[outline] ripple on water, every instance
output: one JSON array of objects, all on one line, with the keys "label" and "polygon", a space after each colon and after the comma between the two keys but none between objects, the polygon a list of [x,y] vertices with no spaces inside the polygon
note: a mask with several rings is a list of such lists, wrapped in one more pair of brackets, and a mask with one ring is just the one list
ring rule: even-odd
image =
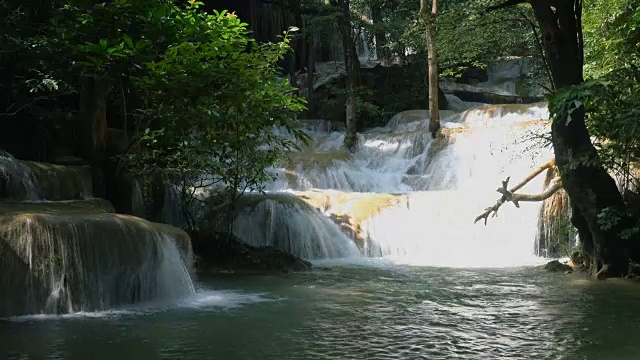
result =
[{"label": "ripple on water", "polygon": [[[552,276],[533,269],[488,270],[474,269],[462,270],[379,265],[373,266],[349,265],[303,273],[268,276],[235,277],[228,287],[241,287],[243,291],[223,291],[201,290],[193,297],[167,308],[136,309],[94,314],[73,314],[66,317],[84,317],[87,321],[32,322],[27,324],[0,323],[0,359],[4,350],[28,358],[81,358],[89,350],[92,359],[136,358],[227,359],[285,360],[290,359],[492,359],[636,359],[640,353],[636,345],[640,334],[640,287],[609,282],[581,282],[569,275]],[[104,316],[112,321],[91,321],[95,316]]]},{"label": "ripple on water", "polygon": [[304,326],[295,333],[294,338],[305,338],[300,344],[311,358],[370,359],[407,359],[416,358],[439,359],[462,358],[470,359],[487,358],[531,359],[531,354],[538,354],[535,358],[545,358],[551,353],[544,343],[556,344],[552,353],[561,354],[568,344],[561,342],[548,324],[554,320],[539,301],[545,296],[544,290],[534,283],[523,281],[518,274],[491,273],[487,271],[419,270],[405,268],[404,272],[396,268],[385,274],[384,268],[363,278],[357,269],[334,269],[342,275],[354,277],[347,287],[334,283],[330,290],[312,289],[318,303],[316,311],[323,315],[306,319]]}]

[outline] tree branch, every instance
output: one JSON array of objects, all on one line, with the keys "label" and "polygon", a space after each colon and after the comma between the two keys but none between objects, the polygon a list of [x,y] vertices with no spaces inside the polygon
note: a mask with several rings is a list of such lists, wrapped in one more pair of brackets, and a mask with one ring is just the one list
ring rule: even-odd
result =
[{"label": "tree branch", "polygon": [[519,11],[520,16],[528,23],[531,28],[534,35],[536,45],[543,63],[544,67],[550,83],[551,89],[549,89],[542,85],[541,86],[550,92],[552,92],[552,89],[555,89],[555,85],[553,79],[553,78],[549,64],[545,55],[541,38],[538,33],[536,24],[523,12]]},{"label": "tree branch", "polygon": [[500,4],[495,5],[488,7],[485,11],[485,13],[510,7],[515,6],[519,4],[526,3],[529,1],[527,0],[508,0]]},{"label": "tree branch", "polygon": [[559,177],[554,179],[555,183],[540,194],[517,194],[516,191],[520,189],[545,170],[555,167],[555,158],[537,168],[522,181],[510,189],[508,187],[509,177],[504,181],[502,183],[502,187],[495,190],[503,195],[493,206],[486,208],[484,212],[475,218],[474,224],[483,219],[486,226],[489,216],[497,218],[497,213],[500,207],[506,202],[512,202],[515,206],[519,208],[519,202],[536,202],[545,200],[562,188],[562,184]]},{"label": "tree branch", "polygon": [[30,101],[23,105],[17,108],[16,110],[12,111],[12,109],[15,104],[13,104],[7,108],[5,112],[1,113],[0,112],[0,116],[13,116],[17,114],[21,111],[39,101],[54,98],[65,94],[57,94],[55,95],[45,96],[41,96],[31,99]]}]

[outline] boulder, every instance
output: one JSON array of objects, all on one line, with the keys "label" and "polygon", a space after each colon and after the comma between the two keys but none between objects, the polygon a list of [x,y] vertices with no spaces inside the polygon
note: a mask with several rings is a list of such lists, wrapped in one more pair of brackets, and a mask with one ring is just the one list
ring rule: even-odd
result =
[{"label": "boulder", "polygon": [[493,104],[529,104],[541,101],[543,98],[536,96],[521,96],[514,93],[500,84],[488,83],[484,83],[476,85],[463,84],[447,81],[441,81],[440,88],[447,94],[451,94],[466,102]]},{"label": "boulder", "polygon": [[562,263],[558,260],[555,260],[548,262],[544,267],[545,270],[551,272],[564,272],[564,273],[573,271],[572,267],[570,265]]},{"label": "boulder", "polygon": [[256,247],[245,244],[240,239],[233,235],[219,232],[191,232],[196,259],[195,268],[198,273],[233,273],[238,272],[249,273],[305,271],[312,269],[312,263],[272,247]]}]

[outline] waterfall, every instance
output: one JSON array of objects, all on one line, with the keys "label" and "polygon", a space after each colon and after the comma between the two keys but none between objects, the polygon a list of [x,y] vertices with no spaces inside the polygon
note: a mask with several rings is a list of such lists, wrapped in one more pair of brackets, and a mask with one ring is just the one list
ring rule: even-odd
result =
[{"label": "waterfall", "polygon": [[189,273],[192,254],[188,236],[177,229],[169,232],[165,226],[154,224],[138,218],[105,212],[99,207],[81,206],[63,202],[21,204],[16,209],[8,203],[2,204],[0,223],[0,270],[4,276],[0,286],[3,297],[0,308],[0,315],[17,315],[39,313],[51,314],[103,310],[119,305],[158,299],[175,299],[194,292]]},{"label": "waterfall", "polygon": [[35,176],[30,168],[25,164],[17,160],[11,155],[0,150],[0,199],[31,200],[35,200],[39,199],[39,195],[37,191],[36,180]]},{"label": "waterfall", "polygon": [[356,245],[345,236],[337,225],[303,200],[287,193],[263,196],[250,194],[244,197],[245,204],[233,224],[233,233],[247,243],[256,246],[275,246],[280,249],[306,259],[323,259],[355,256],[359,253]]},{"label": "waterfall", "polygon": [[[473,223],[474,219],[501,196],[495,190],[505,178],[511,177],[513,185],[553,156],[552,150],[537,143],[539,136],[547,132],[549,124],[546,103],[530,104],[488,105],[448,114],[442,121],[442,135],[433,141],[426,127],[426,115],[406,114],[404,118],[394,118],[387,126],[359,133],[359,148],[352,154],[346,153],[341,146],[345,135],[340,132],[308,131],[314,141],[291,156],[291,160],[274,169],[279,179],[268,186],[271,193],[289,193],[306,202],[332,220],[358,247],[360,255],[373,257],[386,256],[405,262],[443,266],[495,266],[518,265],[537,261],[533,246],[538,230],[539,203],[523,203],[519,209],[508,203],[501,207],[499,217],[490,219],[487,226]],[[299,210],[279,209],[278,224],[297,222],[296,227],[310,227],[310,211],[305,211],[302,219]],[[536,194],[543,189],[544,178],[532,180],[522,191]],[[237,224],[233,231],[240,237],[246,233],[247,219],[241,225]],[[279,246],[275,239],[270,245]]]},{"label": "waterfall", "polygon": [[[57,314],[105,310],[117,306],[148,301],[173,301],[195,292],[190,275],[193,256],[189,235],[168,225],[152,223],[137,217],[115,214],[112,204],[105,200],[93,198],[91,172],[87,166],[66,166],[18,160],[6,153],[0,153],[0,207],[0,312],[0,316],[9,316],[33,314]],[[142,204],[139,185],[134,200],[138,213]]]},{"label": "waterfall", "polygon": [[93,195],[91,172],[89,166],[64,166],[52,164],[19,160],[5,152],[0,152],[0,199],[23,201],[84,199]]}]

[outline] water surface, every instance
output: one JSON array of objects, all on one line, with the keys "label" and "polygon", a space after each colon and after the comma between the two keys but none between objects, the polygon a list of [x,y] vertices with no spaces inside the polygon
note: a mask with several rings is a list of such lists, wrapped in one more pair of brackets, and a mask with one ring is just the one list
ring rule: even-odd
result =
[{"label": "water surface", "polygon": [[547,274],[533,267],[504,269],[451,269],[385,264],[373,260],[367,264],[320,267],[309,273],[260,276],[224,276],[200,279],[198,294],[178,304],[150,304],[103,313],[69,315],[61,317],[33,316],[0,320],[0,358],[17,359],[393,359],[640,359],[640,287],[635,283],[618,281],[594,282],[577,275]]}]

